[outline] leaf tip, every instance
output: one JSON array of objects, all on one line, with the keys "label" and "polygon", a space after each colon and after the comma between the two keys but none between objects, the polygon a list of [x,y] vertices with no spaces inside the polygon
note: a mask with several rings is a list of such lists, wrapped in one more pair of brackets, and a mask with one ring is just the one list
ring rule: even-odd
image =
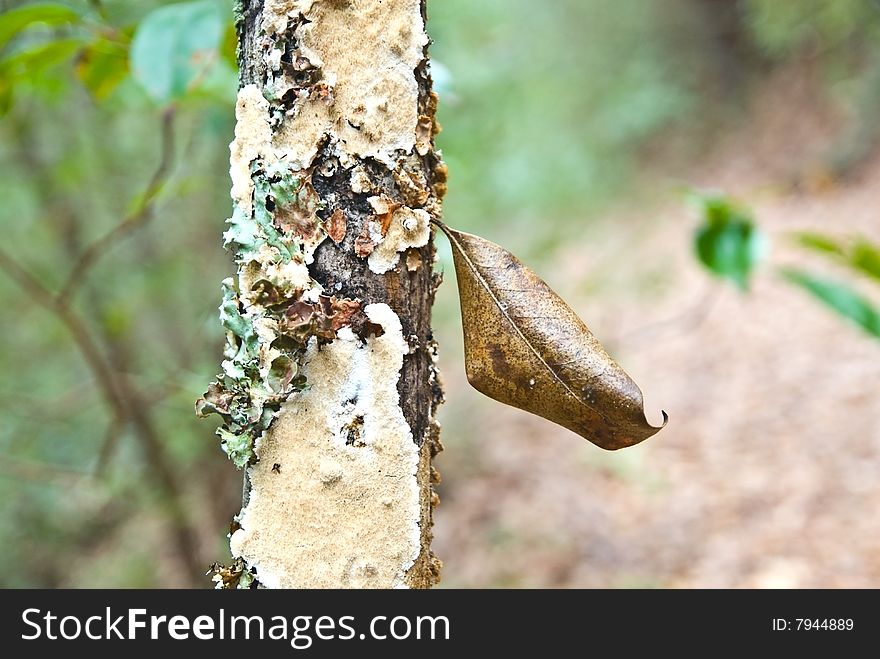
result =
[{"label": "leaf tip", "polygon": [[663,420],[660,426],[650,426],[658,432],[664,428],[667,424],[669,420],[669,416],[665,410],[661,410],[661,415],[662,413]]}]

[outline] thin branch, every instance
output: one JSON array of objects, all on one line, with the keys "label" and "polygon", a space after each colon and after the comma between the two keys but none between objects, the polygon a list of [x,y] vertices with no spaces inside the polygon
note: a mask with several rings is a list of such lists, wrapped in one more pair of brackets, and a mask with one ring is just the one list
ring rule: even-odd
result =
[{"label": "thin branch", "polygon": [[89,270],[118,242],[147,223],[154,216],[155,204],[158,195],[166,184],[172,165],[175,147],[174,140],[174,120],[175,112],[172,105],[163,112],[161,122],[161,146],[159,163],[135,209],[112,229],[87,247],[81,255],[58,294],[59,299],[66,299],[73,295],[84,279]]},{"label": "thin branch", "polygon": [[126,345],[119,343],[113,343],[107,338],[107,351],[110,362],[121,375],[116,381],[120,394],[126,403],[129,418],[136,435],[143,447],[148,462],[164,493],[164,507],[172,523],[173,537],[180,559],[192,584],[198,584],[203,575],[204,567],[199,560],[198,539],[190,522],[183,501],[183,491],[150,410],[150,404],[131,383],[126,375],[130,358]]},{"label": "thin branch", "polygon": [[124,425],[124,419],[117,416],[113,416],[105,431],[97,461],[93,471],[94,476],[101,477],[105,474],[107,466],[119,443],[119,439],[122,433]]},{"label": "thin branch", "polygon": [[57,316],[67,329],[95,377],[104,397],[114,414],[123,418],[127,416],[124,403],[118,393],[114,381],[112,370],[103,357],[88,328],[70,308],[64,300],[55,296],[2,249],[0,247],[0,268],[8,274],[31,298],[35,302]]},{"label": "thin branch", "polygon": [[105,7],[102,0],[88,0],[90,4],[97,13],[102,20],[107,21],[108,19],[108,15]]},{"label": "thin branch", "polygon": [[51,311],[55,312],[58,305],[54,295],[41,283],[21,266],[0,247],[0,268],[24,290],[35,302]]},{"label": "thin branch", "polygon": [[92,474],[69,467],[65,465],[19,459],[11,456],[5,456],[0,463],[0,477],[18,480],[28,480],[44,482],[49,478],[53,480],[64,481],[65,484],[75,485],[85,479],[90,479]]}]

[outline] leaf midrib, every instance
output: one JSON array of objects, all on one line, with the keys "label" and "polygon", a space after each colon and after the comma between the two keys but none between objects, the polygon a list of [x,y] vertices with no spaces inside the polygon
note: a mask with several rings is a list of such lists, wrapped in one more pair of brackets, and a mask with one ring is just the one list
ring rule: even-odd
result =
[{"label": "leaf midrib", "polygon": [[508,321],[529,349],[553,377],[558,382],[563,386],[567,393],[571,395],[578,403],[596,413],[609,425],[616,425],[601,411],[580,398],[574,391],[547,362],[536,349],[503,307],[494,292],[465,251],[451,229],[442,223],[434,222],[441,228],[456,250],[463,258],[480,283],[491,297],[496,307]]}]

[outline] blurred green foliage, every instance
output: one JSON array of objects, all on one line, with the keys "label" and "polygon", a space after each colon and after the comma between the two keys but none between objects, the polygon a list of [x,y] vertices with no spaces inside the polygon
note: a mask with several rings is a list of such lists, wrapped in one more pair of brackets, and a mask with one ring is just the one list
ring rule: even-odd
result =
[{"label": "blurred green foliage", "polygon": [[[784,269],[783,273],[787,280],[803,289],[841,316],[853,322],[870,335],[880,339],[880,310],[870,300],[856,292],[850,284],[832,280],[794,269]],[[880,247],[861,236],[846,238],[840,238],[816,232],[801,232],[794,235],[796,243],[801,246],[846,267],[853,272],[867,277],[875,283],[880,282]]]},{"label": "blurred green foliage", "polygon": [[[174,540],[188,527],[197,540],[197,566],[226,558],[224,526],[238,509],[239,477],[219,449],[212,423],[196,421],[191,407],[217,369],[223,333],[217,315],[220,281],[234,269],[220,242],[230,211],[227,146],[232,136],[235,83],[231,0],[180,4],[158,0],[67,0],[54,3],[0,0],[0,247],[51,294],[59,292],[87,249],[128,221],[124,235],[101,253],[78,287],[60,301],[81,320],[117,382],[137,404],[138,418],[114,419],[98,380],[60,318],[5,272],[0,272],[0,495],[4,503],[0,533],[9,566],[0,579],[1,586],[116,586],[205,585],[175,559]],[[452,173],[446,215],[455,226],[504,240],[512,250],[532,258],[587,227],[613,199],[632,193],[652,141],[671,128],[696,125],[718,108],[706,93],[731,68],[750,66],[729,53],[726,37],[731,30],[772,58],[795,57],[817,39],[840,52],[845,72],[869,66],[877,45],[873,3],[850,0],[749,0],[722,21],[714,0],[553,0],[430,0],[429,15],[444,130],[438,140]],[[176,517],[147,440],[152,435],[171,463],[187,519]],[[724,270],[737,281],[747,278],[739,256]],[[861,59],[843,57],[852,38],[863,44]],[[170,164],[159,186],[151,184],[167,155]],[[146,201],[153,212],[139,216]]]},{"label": "blurred green foliage", "polygon": [[157,104],[163,105],[185,97],[194,91],[211,73],[214,68],[225,63],[220,58],[221,45],[229,8],[212,0],[201,0],[194,2],[183,2],[162,7],[148,14],[140,23],[131,44],[130,59],[133,77]]},{"label": "blurred green foliage", "polygon": [[[176,104],[168,175],[155,200],[154,217],[103,253],[67,302],[85,324],[114,373],[134,390],[144,419],[115,424],[99,384],[63,323],[4,273],[0,273],[1,324],[6,340],[0,350],[0,492],[7,503],[0,519],[0,535],[17,569],[5,572],[0,584],[10,586],[193,584],[193,577],[175,562],[171,539],[176,533],[151,456],[140,436],[151,431],[160,440],[191,516],[187,522],[198,534],[215,526],[197,561],[200,566],[224,556],[222,528],[235,511],[235,475],[218,449],[211,426],[195,419],[191,407],[216,368],[223,334],[216,313],[220,280],[232,269],[219,244],[224,218],[229,215],[227,146],[233,131],[234,72],[221,93],[191,93]],[[69,2],[64,5],[29,5],[0,14],[0,35],[14,31],[0,53],[0,88],[6,93],[7,109],[0,123],[2,248],[49,291],[58,292],[84,251],[138,209],[162,157],[164,111],[130,76],[129,47],[140,20],[161,2]],[[167,574],[143,571],[148,564],[157,570],[156,551],[169,553]],[[209,491],[220,477],[230,482],[225,495]],[[231,1],[226,6],[222,27],[231,21]],[[186,477],[192,469],[203,475],[195,483]],[[7,21],[24,11],[31,21]],[[59,43],[65,55],[54,54]]]},{"label": "blurred green foliage", "polygon": [[768,250],[768,241],[755,225],[749,212],[725,197],[714,194],[693,194],[692,199],[703,221],[697,229],[694,240],[695,251],[701,263],[715,275],[732,281],[743,291],[747,290],[750,278],[754,269],[765,257]]},{"label": "blurred green foliage", "polygon": [[[721,194],[692,194],[691,199],[698,210],[701,221],[695,232],[694,245],[698,260],[714,275],[734,281],[745,292],[755,267],[766,255],[767,241],[755,223],[751,211]],[[811,273],[798,268],[782,267],[780,273],[786,281],[804,290],[841,317],[855,324],[872,337],[880,338],[880,311],[868,298],[859,294],[851,284]],[[817,232],[798,232],[793,235],[795,243],[809,252],[819,254],[873,280],[880,281],[880,248],[863,237],[842,239]]]},{"label": "blurred green foliage", "polygon": [[838,56],[849,58],[861,55],[866,51],[877,51],[880,34],[880,5],[874,0],[748,0],[743,4],[755,43],[772,57],[784,58],[800,54],[805,50],[831,52]]},{"label": "blurred green foliage", "polygon": [[854,323],[868,334],[876,338],[880,338],[880,311],[868,299],[854,291],[849,284],[814,275],[797,269],[788,268],[781,270],[784,277],[793,284],[804,289],[814,297],[840,316]]},{"label": "blurred green foliage", "polygon": [[796,241],[802,246],[830,258],[834,261],[845,265],[858,272],[876,280],[880,280],[880,248],[865,238],[861,237],[843,239],[816,232],[800,232],[794,236]]}]

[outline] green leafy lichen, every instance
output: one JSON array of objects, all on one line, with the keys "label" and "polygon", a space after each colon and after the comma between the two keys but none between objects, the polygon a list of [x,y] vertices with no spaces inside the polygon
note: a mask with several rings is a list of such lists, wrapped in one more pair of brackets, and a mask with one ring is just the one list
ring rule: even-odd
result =
[{"label": "green leafy lichen", "polygon": [[[239,204],[235,204],[232,217],[227,221],[232,227],[224,233],[225,245],[237,252],[237,260],[242,263],[263,258],[263,249],[265,245],[274,249],[272,260],[288,263],[294,254],[300,251],[295,239],[284,235],[276,226],[273,217],[273,211],[280,205],[286,205],[293,198],[300,185],[300,180],[291,171],[275,166],[270,171],[261,159],[255,159],[250,166],[254,188],[252,210],[249,216]],[[275,196],[281,196],[281,202]]]},{"label": "green leafy lichen", "polygon": [[259,346],[259,340],[252,322],[244,317],[240,312],[238,299],[234,289],[234,282],[232,278],[227,278],[221,283],[222,291],[222,302],[220,308],[220,319],[223,326],[241,341],[241,349],[246,351],[246,356],[256,357]]},{"label": "green leafy lichen", "polygon": [[219,308],[221,322],[227,333],[222,371],[195,405],[198,416],[219,414],[224,424],[217,430],[223,450],[237,467],[243,468],[253,461],[255,442],[269,427],[286,399],[307,386],[299,366],[311,340],[325,343],[334,340],[341,326],[350,326],[360,335],[381,331],[367,321],[359,300],[341,299],[320,294],[320,285],[307,279],[277,275],[277,269],[295,258],[301,267],[306,246],[314,248],[321,239],[316,213],[320,205],[306,173],[292,170],[283,163],[268,164],[260,157],[250,163],[253,184],[252,209],[249,214],[239,203],[235,205],[229,228],[224,234],[226,246],[233,250],[241,271],[257,272],[246,284],[247,291],[238,290],[234,278],[222,281],[222,301]]},{"label": "green leafy lichen", "polygon": [[[346,326],[363,338],[380,335],[383,328],[370,322],[364,313],[360,300],[319,295],[317,303],[304,300],[300,290],[285,293],[262,279],[258,284],[257,302],[244,312],[232,278],[223,281],[223,300],[220,307],[221,320],[227,331],[223,371],[196,404],[196,413],[202,417],[212,414],[219,414],[225,423],[216,431],[221,439],[221,447],[237,467],[243,468],[254,459],[253,448],[258,437],[268,429],[284,401],[293,393],[304,390],[307,384],[298,367],[311,340],[323,344],[333,341],[342,327]],[[276,329],[261,335],[254,327],[258,319]]]},{"label": "green leafy lichen", "polygon": [[218,429],[217,433],[221,438],[221,444],[224,451],[232,462],[240,469],[245,467],[251,459],[253,447],[253,438],[247,433],[237,434],[222,427]]},{"label": "green leafy lichen", "polygon": [[253,456],[253,446],[256,439],[270,424],[283,399],[281,395],[290,393],[299,382],[291,377],[284,387],[274,391],[261,376],[261,342],[252,318],[242,312],[241,302],[230,277],[222,282],[223,297],[220,307],[220,319],[227,332],[227,339],[224,353],[223,372],[196,404],[196,413],[203,417],[213,413],[220,414],[225,424],[217,430],[223,449],[236,466],[243,469]]},{"label": "green leafy lichen", "polygon": [[237,589],[250,589],[255,582],[255,577],[253,573],[249,570],[245,570],[240,573],[237,585]]},{"label": "green leafy lichen", "polygon": [[275,203],[279,206],[287,206],[298,201],[297,194],[302,187],[302,180],[287,169],[276,167],[269,167],[267,172],[274,180],[270,182],[269,189]]},{"label": "green leafy lichen", "polygon": [[226,222],[232,226],[224,234],[225,246],[234,248],[238,254],[238,258],[243,262],[255,260],[259,257],[261,247],[266,244],[265,239],[261,236],[257,226],[251,217],[247,216],[239,204],[235,204],[232,217]]},{"label": "green leafy lichen", "polygon": [[265,178],[260,177],[255,180],[254,205],[254,220],[263,232],[266,243],[278,250],[282,262],[289,262],[295,250],[292,243],[282,240],[281,233],[273,226],[273,215],[268,205],[276,206],[275,202],[272,198],[271,185]]},{"label": "green leafy lichen", "polygon": [[236,28],[244,24],[246,16],[245,15],[245,9],[243,0],[235,0],[233,6],[233,22]]}]

